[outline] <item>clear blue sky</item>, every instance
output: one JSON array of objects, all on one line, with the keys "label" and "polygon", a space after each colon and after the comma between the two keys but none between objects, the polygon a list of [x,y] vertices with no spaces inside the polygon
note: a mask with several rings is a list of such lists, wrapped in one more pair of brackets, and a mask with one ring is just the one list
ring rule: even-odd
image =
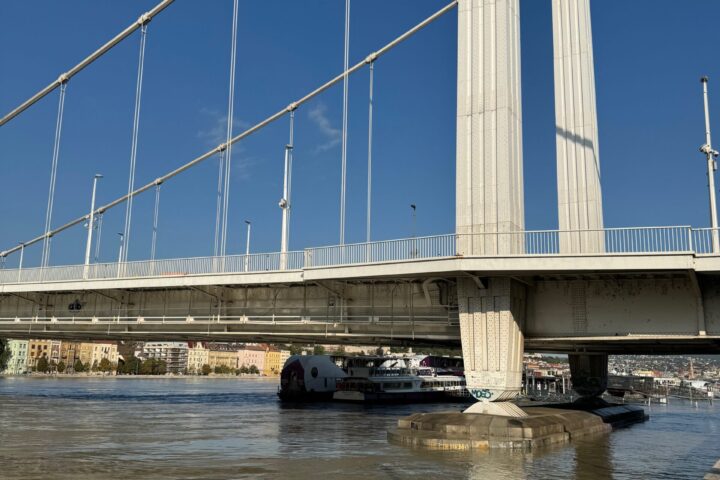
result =
[{"label": "clear blue sky", "polygon": [[[610,226],[708,224],[707,192],[703,158],[697,149],[704,140],[700,75],[710,75],[712,114],[720,146],[720,66],[713,26],[720,17],[720,2],[709,0],[593,0],[592,8],[605,225]],[[382,239],[410,236],[412,228],[409,203],[418,204],[418,234],[451,233],[454,228],[454,183],[456,75],[456,11],[451,13],[376,63],[373,238]],[[178,0],[149,25],[136,184],[143,184],[201,154],[222,141],[227,94],[232,2]],[[235,114],[236,132],[276,111],[342,70],[343,2],[339,0],[274,1],[241,1]],[[69,82],[53,221],[56,226],[88,211],[92,174],[101,172],[100,204],[126,193],[138,45],[135,35]],[[118,2],[81,0],[69,2],[3,0],[0,6],[0,112],[6,113],[152,7],[155,1]],[[549,0],[521,0],[521,16],[526,228],[557,229],[551,18]],[[342,89],[339,84],[297,112],[291,249],[338,243],[341,109]],[[0,250],[37,235],[43,230],[57,101],[55,92],[0,130]],[[283,156],[288,124],[284,119],[235,147],[230,206],[229,252],[244,251],[244,219],[253,220],[253,251],[279,250]],[[214,158],[163,185],[158,257],[210,255],[213,248],[217,162]],[[444,0],[355,0],[352,7],[351,62],[356,62],[444,5]],[[364,70],[350,79],[347,242],[363,241],[365,234],[367,111],[368,72]],[[149,257],[153,195],[147,193],[135,200],[130,259]],[[81,263],[84,252],[84,228],[77,227],[53,239],[52,264]],[[124,207],[106,214],[101,259],[117,258],[117,233],[123,230]],[[40,248],[27,249],[28,264],[38,264]]]}]

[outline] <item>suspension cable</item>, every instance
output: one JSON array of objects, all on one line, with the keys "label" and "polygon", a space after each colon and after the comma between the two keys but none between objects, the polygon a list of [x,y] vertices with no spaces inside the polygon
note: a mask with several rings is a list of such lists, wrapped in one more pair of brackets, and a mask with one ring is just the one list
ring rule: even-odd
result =
[{"label": "suspension cable", "polygon": [[[363,60],[337,75],[299,99],[235,136],[228,143],[222,144],[182,165],[162,176],[135,190],[129,195],[124,195],[103,206],[97,208],[94,214],[98,215],[127,201],[129,196],[136,196],[154,187],[158,182],[162,183],[180,174],[225,150],[228,144],[234,144],[273,123],[295,109],[309,101],[344,79],[345,76],[349,76],[399,45],[456,7],[459,0],[453,0],[442,8],[376,51],[371,53]],[[51,231],[38,236],[24,243],[27,246],[42,241],[48,236],[57,234],[85,221],[89,217],[89,213],[74,219]],[[18,245],[1,252],[0,256],[20,251],[20,246]]]},{"label": "suspension cable", "polygon": [[49,265],[51,231],[52,215],[53,211],[55,190],[59,157],[60,140],[61,140],[64,106],[67,84],[66,78],[61,84],[54,141],[52,159],[48,199],[46,212],[45,225],[45,234],[42,251],[41,262],[41,266],[45,267]]},{"label": "suspension cable", "polygon": [[290,112],[289,125],[289,141],[286,147],[285,179],[286,187],[284,193],[284,199],[285,203],[284,210],[283,241],[283,248],[280,248],[285,252],[289,249],[290,229],[290,223],[292,208],[292,167],[294,144],[294,126],[295,112],[294,110]]},{"label": "suspension cable", "polygon": [[95,224],[97,229],[97,236],[94,255],[94,263],[98,263],[100,251],[100,247],[102,231],[102,225],[103,215],[99,213],[97,223]]},{"label": "suspension cable", "polygon": [[142,25],[140,36],[140,46],[137,75],[136,84],[136,89],[131,146],[130,165],[128,184],[128,200],[126,204],[126,210],[124,230],[123,234],[124,242],[123,254],[121,259],[122,263],[127,261],[130,244],[130,237],[132,216],[133,198],[132,193],[134,189],[139,131],[139,123],[143,80],[145,52],[147,32],[147,23]]},{"label": "suspension cable", "polygon": [[368,124],[368,141],[367,164],[367,198],[366,241],[368,244],[371,240],[371,204],[372,182],[372,151],[373,129],[373,114],[374,100],[373,96],[374,82],[374,67],[375,61],[371,60],[369,67],[369,101]]},{"label": "suspension cable", "polygon": [[65,76],[65,82],[69,79],[109,51],[123,40],[129,36],[143,24],[148,22],[154,17],[170,5],[175,0],[163,0],[152,9],[143,15],[136,21],[109,41],[47,86],[28,99],[20,105],[0,119],[0,126],[4,125],[23,112],[60,86],[64,82],[60,79]]},{"label": "suspension cable", "polygon": [[222,228],[220,244],[220,256],[226,256],[227,240],[229,197],[230,181],[232,157],[232,137],[234,109],[235,72],[236,68],[237,45],[237,29],[239,5],[239,0],[234,0],[233,9],[233,17],[231,41],[231,49],[230,72],[228,102],[228,112],[226,138],[225,166],[223,192],[222,223],[221,221]]},{"label": "suspension cable", "polygon": [[152,233],[151,250],[151,260],[154,260],[156,255],[156,247],[158,226],[159,212],[160,192],[161,184],[157,184],[155,191],[155,199],[153,219]]},{"label": "suspension cable", "polygon": [[[346,193],[347,159],[347,138],[348,116],[348,96],[349,78],[346,73],[343,77],[343,101],[342,124],[341,169],[341,185],[340,208],[340,245],[345,245],[345,223]],[[350,0],[346,0],[345,9],[344,53],[344,71],[347,72],[349,68],[349,39],[350,17]]]},{"label": "suspension cable", "polygon": [[217,257],[219,255],[221,223],[222,215],[222,207],[223,203],[222,201],[223,183],[224,163],[225,153],[223,149],[219,156],[218,177],[216,200],[216,214],[215,225],[214,246],[213,255]]}]

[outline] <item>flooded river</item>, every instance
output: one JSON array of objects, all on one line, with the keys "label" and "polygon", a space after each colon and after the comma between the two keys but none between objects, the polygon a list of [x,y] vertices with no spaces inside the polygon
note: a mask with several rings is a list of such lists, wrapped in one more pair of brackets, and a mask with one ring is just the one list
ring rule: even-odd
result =
[{"label": "flooded river", "polygon": [[100,378],[0,378],[0,479],[235,479],[276,478],[361,479],[374,478],[401,479],[454,478],[463,479],[610,479],[700,479],[720,456],[720,407],[703,402],[697,405],[677,400],[666,406],[651,406],[651,421],[604,436],[539,452],[513,453],[506,451],[459,453],[416,451],[388,444],[385,431],[401,416],[420,411],[460,409],[455,405],[368,406],[328,404],[285,406],[276,401],[276,381],[199,378],[162,379]]}]

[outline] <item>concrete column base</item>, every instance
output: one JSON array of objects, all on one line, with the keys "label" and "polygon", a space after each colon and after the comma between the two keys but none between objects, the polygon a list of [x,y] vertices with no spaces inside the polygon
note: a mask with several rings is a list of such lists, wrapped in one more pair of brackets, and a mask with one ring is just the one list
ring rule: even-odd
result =
[{"label": "concrete column base", "polygon": [[522,364],[524,345],[524,339],[521,327],[524,323],[525,313],[525,285],[509,278],[491,278],[482,282],[467,278],[458,278],[458,300],[461,337],[466,380],[468,391],[477,399],[484,402],[512,400],[519,395],[522,384]]}]

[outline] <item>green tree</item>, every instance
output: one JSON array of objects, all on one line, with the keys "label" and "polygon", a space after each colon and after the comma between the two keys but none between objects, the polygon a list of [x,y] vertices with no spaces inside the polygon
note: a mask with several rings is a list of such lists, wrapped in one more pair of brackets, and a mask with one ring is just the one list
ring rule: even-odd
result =
[{"label": "green tree", "polygon": [[0,339],[0,371],[5,370],[11,358],[11,351],[7,347],[6,341]]},{"label": "green tree", "polygon": [[87,362],[83,364],[83,371],[86,372],[90,372],[91,370],[91,366],[89,362]]},{"label": "green tree", "polygon": [[97,372],[99,369],[98,362],[96,361],[94,361],[92,365],[91,370],[93,372]]},{"label": "green tree", "polygon": [[202,375],[204,375],[206,376],[210,374],[212,370],[209,364],[204,364],[201,369]]},{"label": "green tree", "polygon": [[252,374],[259,374],[260,372],[257,366],[253,364],[249,368],[249,373]]},{"label": "green tree", "polygon": [[57,365],[57,372],[60,373],[64,373],[66,369],[66,364],[61,360]]},{"label": "green tree", "polygon": [[313,354],[316,355],[323,355],[325,354],[325,350],[324,346],[320,345],[315,345],[313,349]]},{"label": "green tree", "polygon": [[242,374],[246,374],[250,373],[248,367],[244,365],[242,365],[240,369],[240,373]]},{"label": "green tree", "polygon": [[140,367],[140,373],[146,375],[162,375],[166,374],[167,370],[167,365],[165,361],[159,360],[153,358],[149,358],[143,362]]},{"label": "green tree", "polygon": [[47,373],[49,369],[49,363],[46,356],[45,358],[44,356],[40,358],[37,361],[35,369],[36,372]]},{"label": "green tree", "polygon": [[289,347],[290,354],[293,355],[301,355],[303,351],[303,350],[302,346],[294,344],[291,344]]},{"label": "green tree", "polygon": [[98,370],[104,373],[109,373],[113,368],[112,364],[108,358],[102,358],[98,366]]},{"label": "green tree", "polygon": [[75,373],[82,373],[84,370],[84,366],[82,362],[79,359],[75,361],[73,365],[73,369]]}]

